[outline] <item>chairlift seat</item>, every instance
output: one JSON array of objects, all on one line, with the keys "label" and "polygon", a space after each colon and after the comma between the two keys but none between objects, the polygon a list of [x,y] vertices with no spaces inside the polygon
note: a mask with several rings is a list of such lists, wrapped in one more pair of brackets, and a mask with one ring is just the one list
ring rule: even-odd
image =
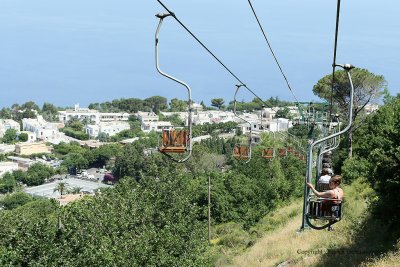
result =
[{"label": "chairlift seat", "polygon": [[323,192],[324,191],[330,190],[329,183],[317,183],[317,191]]},{"label": "chairlift seat", "polygon": [[165,153],[185,153],[187,150],[189,142],[189,132],[186,130],[163,130],[162,135],[162,145],[159,149],[160,152]]},{"label": "chairlift seat", "polygon": [[234,146],[233,153],[233,157],[236,159],[248,160],[249,158],[249,149],[248,145],[237,144]]},{"label": "chairlift seat", "polygon": [[275,154],[275,152],[273,148],[265,148],[267,149],[263,149],[262,153],[262,157],[266,159],[270,159],[274,158]]},{"label": "chairlift seat", "polygon": [[284,147],[283,149],[278,149],[278,155],[279,157],[283,157],[287,155],[287,151]]},{"label": "chairlift seat", "polygon": [[306,216],[311,219],[322,220],[340,221],[342,218],[342,204],[343,202],[341,200],[325,198],[310,198],[308,202],[308,207]]}]

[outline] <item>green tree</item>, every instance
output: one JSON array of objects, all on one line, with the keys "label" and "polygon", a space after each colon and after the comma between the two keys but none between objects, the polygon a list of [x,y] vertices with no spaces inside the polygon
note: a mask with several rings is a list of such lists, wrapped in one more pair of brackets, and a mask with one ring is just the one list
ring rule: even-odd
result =
[{"label": "green tree", "polygon": [[289,108],[285,107],[284,108],[280,108],[276,113],[276,117],[279,118],[285,118],[290,119],[292,118],[292,114],[291,116]]},{"label": "green tree", "polygon": [[67,191],[68,187],[68,183],[64,182],[59,182],[55,188],[54,188],[53,192],[57,192],[57,190],[60,194],[60,197],[63,198],[63,194]]},{"label": "green tree", "polygon": [[3,209],[9,210],[14,209],[20,206],[24,205],[29,202],[33,201],[33,197],[23,192],[15,192],[15,193],[5,196],[3,200],[1,201],[0,202],[0,207],[1,205],[5,208]]},{"label": "green tree", "polygon": [[387,104],[396,99],[395,98],[395,97],[391,95],[387,87],[385,87],[382,94],[383,94],[383,100],[384,104]]},{"label": "green tree", "polygon": [[3,176],[0,180],[0,193],[4,194],[5,193],[9,193],[13,192],[16,187],[16,181],[12,173],[7,173],[3,175]]},{"label": "green tree", "polygon": [[[386,86],[387,82],[383,76],[374,74],[365,69],[359,69],[357,68],[352,70],[352,78],[355,92],[354,93],[354,98],[353,119],[355,123],[357,118],[362,112],[367,104],[374,103],[382,96],[383,90]],[[348,110],[350,98],[350,87],[347,75],[343,69],[335,73],[335,82],[332,93],[332,74],[327,75],[318,81],[316,85],[314,85],[313,90],[314,94],[328,101],[332,98],[332,102],[336,105],[343,114],[348,114]],[[349,157],[352,157],[352,128],[350,128],[348,136],[348,141]]]},{"label": "green tree", "polygon": [[82,190],[82,187],[76,186],[67,191],[70,193],[73,194],[80,194]]},{"label": "green tree", "polygon": [[101,167],[105,166],[109,162],[111,158],[115,158],[118,154],[122,152],[122,147],[121,145],[117,143],[118,144],[110,144],[104,145],[96,149],[90,150],[89,149],[85,155],[85,158],[89,160],[89,165],[93,167]]},{"label": "green tree", "polygon": [[144,101],[145,106],[149,107],[153,112],[158,113],[159,111],[163,111],[168,109],[168,102],[166,98],[161,96],[151,96],[153,97],[146,98]]},{"label": "green tree", "polygon": [[0,112],[0,119],[12,119],[12,114],[10,108],[7,108],[5,107],[1,109]]},{"label": "green tree", "polygon": [[83,146],[82,148],[79,143],[74,141],[73,142],[67,143],[61,142],[60,144],[56,145],[54,145],[54,153],[62,155],[66,155],[70,153],[83,154],[87,149],[86,150]]},{"label": "green tree", "polygon": [[56,115],[58,114],[58,108],[54,105],[50,103],[45,102],[42,107],[42,112],[44,113],[48,113],[46,112]]},{"label": "green tree", "polygon": [[41,163],[36,163],[29,167],[29,168],[23,181],[21,181],[29,186],[39,185],[43,184],[46,180],[47,179],[54,175],[54,171],[52,168],[45,165]]},{"label": "green tree", "polygon": [[71,119],[66,123],[66,127],[69,127],[76,131],[84,132],[83,131],[84,125],[82,121],[77,118],[73,118]]},{"label": "green tree", "polygon": [[28,141],[28,134],[26,133],[20,133],[18,136],[18,140],[22,142],[24,142]]},{"label": "green tree", "polygon": [[46,121],[52,121],[50,122],[58,121],[58,108],[52,104],[50,103],[45,102],[42,107],[41,113],[43,117]]},{"label": "green tree", "polygon": [[67,166],[69,168],[75,168],[79,170],[80,170],[84,169],[88,167],[89,163],[88,159],[83,155],[78,153],[69,153],[65,158],[62,164],[65,166]]},{"label": "green tree", "polygon": [[33,101],[29,101],[21,105],[21,109],[31,110],[40,111],[40,109],[38,105]]},{"label": "green tree", "polygon": [[225,101],[221,98],[217,98],[215,99],[211,99],[211,105],[214,107],[218,108],[219,111],[222,108]]},{"label": "green tree", "polygon": [[[400,196],[398,193],[400,189],[400,163],[399,159],[400,151],[400,111],[400,95],[383,106],[373,114],[367,117],[363,124],[355,131],[355,154],[361,159],[354,165],[354,171],[349,172],[354,173],[358,176],[362,176],[366,175],[368,180],[380,196],[380,215],[391,220],[395,219],[398,224],[400,217],[398,211],[400,207]],[[352,169],[347,166],[346,170]]]},{"label": "green tree", "polygon": [[188,108],[188,106],[187,101],[176,99],[178,98],[172,98],[170,104],[170,111],[173,112],[183,112],[187,110]]},{"label": "green tree", "polygon": [[17,140],[17,132],[14,128],[10,128],[6,130],[4,136],[3,134],[2,142],[6,143],[7,144],[12,144],[16,142]]},{"label": "green tree", "polygon": [[172,125],[177,126],[179,127],[184,126],[184,122],[180,117],[178,114],[173,114],[169,116],[165,116],[161,114],[159,116],[160,121],[167,121],[171,122]]},{"label": "green tree", "polygon": [[98,134],[97,139],[101,142],[110,142],[111,138],[110,138],[109,134],[102,132]]}]

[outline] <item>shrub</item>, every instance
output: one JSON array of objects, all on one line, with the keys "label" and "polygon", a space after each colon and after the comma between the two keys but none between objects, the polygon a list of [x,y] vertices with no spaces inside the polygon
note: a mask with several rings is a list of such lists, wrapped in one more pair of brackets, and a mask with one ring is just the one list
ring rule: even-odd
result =
[{"label": "shrub", "polygon": [[357,157],[352,157],[354,158],[350,158],[346,159],[342,167],[342,175],[346,183],[350,183],[356,179],[359,178],[368,178],[369,174],[369,170],[370,166],[369,162],[365,159]]}]

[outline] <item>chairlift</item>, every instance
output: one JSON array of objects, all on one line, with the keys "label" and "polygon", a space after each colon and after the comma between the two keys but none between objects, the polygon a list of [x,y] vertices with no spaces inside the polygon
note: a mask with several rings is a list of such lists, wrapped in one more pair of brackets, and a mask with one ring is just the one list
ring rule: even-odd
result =
[{"label": "chairlift", "polygon": [[308,153],[307,172],[305,182],[305,189],[303,211],[303,219],[301,229],[304,229],[306,222],[312,229],[321,230],[327,228],[341,220],[343,215],[343,200],[323,198],[318,198],[310,193],[310,189],[306,186],[306,182],[312,183],[313,155],[313,149],[318,145],[330,139],[338,137],[349,130],[353,121],[353,110],[354,88],[351,77],[350,70],[355,67],[349,64],[343,65],[334,65],[341,67],[346,71],[350,85],[350,96],[348,116],[348,125],[342,130],[328,136],[315,141],[308,146]]},{"label": "chairlift", "polygon": [[185,153],[187,150],[188,143],[190,143],[189,134],[190,133],[186,130],[177,130],[174,129],[170,130],[163,130],[162,133],[162,144],[159,148],[159,151],[163,153]]},{"label": "chairlift", "polygon": [[[156,31],[155,38],[155,51],[156,67],[158,72],[162,75],[180,84],[186,88],[188,93],[188,118],[187,129],[179,130],[176,129],[162,130],[162,143],[159,149],[160,152],[168,156],[173,160],[180,163],[186,161],[191,157],[192,151],[192,143],[191,139],[192,133],[192,102],[191,89],[186,83],[171,76],[165,73],[161,70],[159,66],[158,53],[158,46],[159,40],[158,35],[164,18],[173,15],[169,13],[160,13],[155,16],[159,19],[159,23]],[[171,155],[173,154],[178,154],[188,153],[185,157],[181,158],[176,158]]]},{"label": "chairlift", "polygon": [[285,157],[287,154],[287,149],[285,148],[280,148],[282,149],[278,149],[278,156],[281,157]]},{"label": "chairlift", "polygon": [[250,151],[251,150],[248,145],[240,144],[235,144],[234,146],[233,153],[233,157],[238,160],[249,160],[251,156]]},{"label": "chairlift", "polygon": [[275,157],[275,150],[272,148],[266,148],[262,150],[262,156],[263,158],[271,160],[272,159]]},{"label": "chairlift", "polygon": [[252,126],[251,122],[248,121],[237,115],[236,108],[236,96],[240,88],[241,87],[245,85],[241,84],[240,85],[236,85],[237,88],[234,95],[234,115],[243,121],[244,121],[249,124],[250,131],[250,135],[248,140],[248,144],[235,144],[233,151],[233,156],[235,159],[242,160],[246,160],[245,164],[246,163],[250,162],[251,156],[252,135]]},{"label": "chairlift", "polygon": [[325,198],[312,198],[308,201],[307,206],[306,221],[309,226],[316,230],[321,230],[326,228],[336,223],[342,219],[343,211],[343,201],[341,200]]}]

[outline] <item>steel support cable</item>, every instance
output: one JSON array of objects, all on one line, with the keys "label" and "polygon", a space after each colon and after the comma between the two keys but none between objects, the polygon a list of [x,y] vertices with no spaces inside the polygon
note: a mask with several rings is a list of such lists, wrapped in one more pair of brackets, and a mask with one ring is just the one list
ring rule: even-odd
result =
[{"label": "steel support cable", "polygon": [[173,18],[191,35],[208,53],[225,69],[244,87],[250,92],[259,100],[264,104],[269,107],[276,112],[274,108],[269,105],[263,100],[252,90],[244,83],[238,78],[238,76],[233,73],[216,55],[208,48],[184,25],[176,16],[161,0],[157,0],[158,3],[169,13],[170,13]]},{"label": "steel support cable", "polygon": [[[264,37],[264,38],[266,41],[270,51],[279,69],[286,83],[288,88],[293,96],[296,102],[299,103],[299,102],[292,89],[286,76],[283,71],[282,67],[281,67],[277,58],[268,39],[264,30],[261,24],[253,6],[250,0],[248,0],[248,2],[251,8],[257,22]],[[300,104],[299,107],[300,109]]]},{"label": "steel support cable", "polygon": [[336,61],[337,45],[339,28],[340,10],[340,8],[341,0],[338,0],[337,4],[336,21],[335,34],[334,47],[334,51],[332,67],[332,74],[331,89],[330,108],[330,118],[332,114],[333,102],[333,95],[334,85],[335,75]]}]

